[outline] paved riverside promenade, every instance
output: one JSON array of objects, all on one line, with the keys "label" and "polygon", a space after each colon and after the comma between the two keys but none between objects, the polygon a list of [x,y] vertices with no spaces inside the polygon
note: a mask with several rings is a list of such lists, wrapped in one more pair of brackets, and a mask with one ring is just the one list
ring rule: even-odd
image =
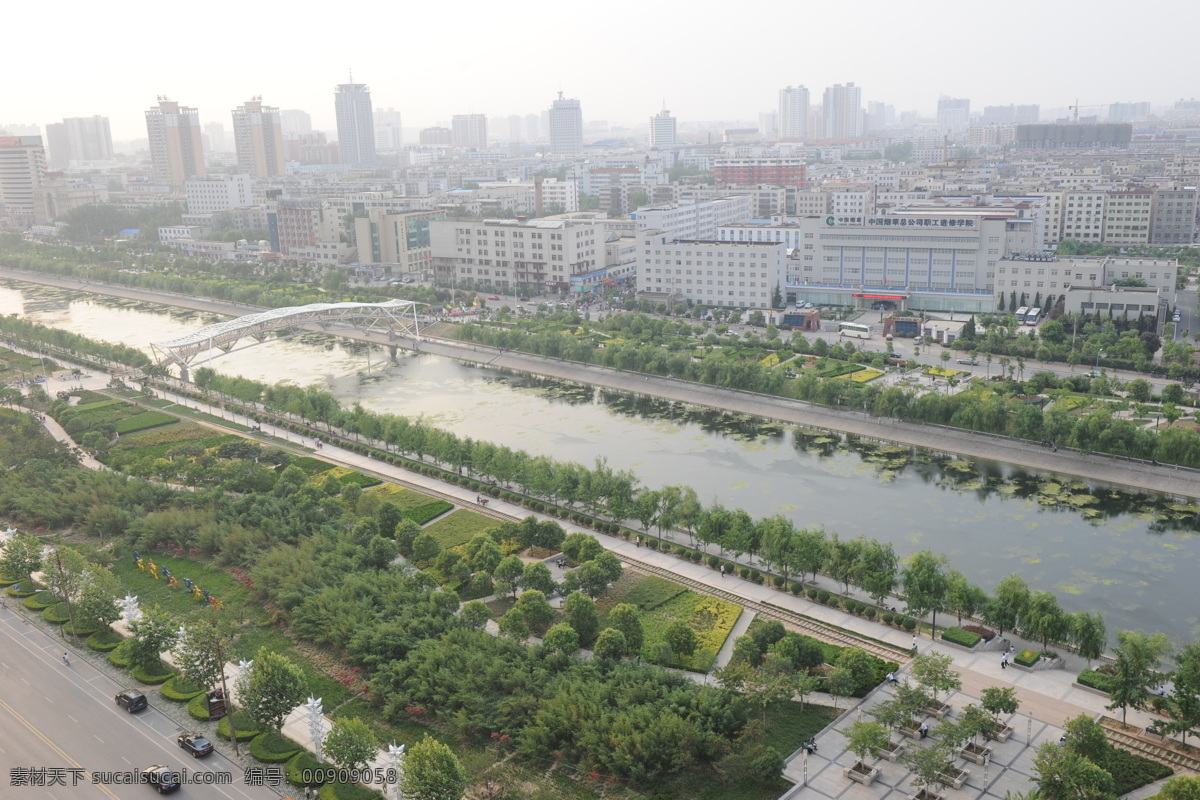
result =
[{"label": "paved riverside promenade", "polygon": [[[389,341],[385,335],[340,330],[338,336],[408,349],[471,362],[703,406],[920,447],[975,458],[986,458],[1032,469],[1184,497],[1200,498],[1200,471],[1074,451],[1060,445],[1058,452],[1039,444],[952,428],[873,417],[860,411],[841,410],[778,397],[703,385],[670,378],[615,370],[476,345],[424,338],[418,343],[406,339]],[[102,284],[18,270],[0,269],[0,277],[238,317],[268,309],[171,293]]]}]

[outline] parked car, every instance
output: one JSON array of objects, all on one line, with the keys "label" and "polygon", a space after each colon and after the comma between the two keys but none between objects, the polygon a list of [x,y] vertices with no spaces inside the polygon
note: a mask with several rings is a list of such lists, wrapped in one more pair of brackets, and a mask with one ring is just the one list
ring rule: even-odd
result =
[{"label": "parked car", "polygon": [[186,732],[177,737],[177,742],[181,748],[191,753],[194,758],[199,758],[212,753],[214,749],[213,745],[207,738],[200,734],[192,732]]},{"label": "parked car", "polygon": [[978,366],[980,363],[979,359],[967,357],[969,358],[961,358],[957,360],[957,363],[964,365],[974,366]]},{"label": "parked car", "polygon": [[153,765],[142,770],[143,781],[154,788],[158,793],[163,794],[177,791],[181,786],[179,772],[164,765]]},{"label": "parked car", "polygon": [[131,713],[142,710],[148,707],[148,701],[144,693],[136,689],[128,689],[122,691],[115,695],[115,700],[118,706],[123,707],[129,713]]}]

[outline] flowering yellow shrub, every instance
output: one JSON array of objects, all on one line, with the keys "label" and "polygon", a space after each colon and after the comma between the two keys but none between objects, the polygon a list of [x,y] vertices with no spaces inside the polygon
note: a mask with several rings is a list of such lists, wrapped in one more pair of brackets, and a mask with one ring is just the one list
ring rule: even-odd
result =
[{"label": "flowering yellow shrub", "polygon": [[688,622],[697,635],[697,653],[707,651],[715,655],[721,649],[743,610],[741,606],[713,597],[705,597],[696,606]]},{"label": "flowering yellow shrub", "polygon": [[780,361],[778,354],[772,353],[760,361],[761,365],[767,368],[775,367]]},{"label": "flowering yellow shrub", "polygon": [[882,371],[870,368],[867,368],[842,376],[856,383],[863,383],[868,382],[877,378],[884,374]]}]

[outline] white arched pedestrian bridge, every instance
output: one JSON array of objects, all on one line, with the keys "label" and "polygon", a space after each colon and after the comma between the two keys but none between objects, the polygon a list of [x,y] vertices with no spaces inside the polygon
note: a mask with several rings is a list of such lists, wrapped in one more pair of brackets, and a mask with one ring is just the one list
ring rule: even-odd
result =
[{"label": "white arched pedestrian bridge", "polygon": [[206,360],[271,340],[300,334],[352,329],[363,331],[382,329],[389,331],[389,341],[398,335],[419,339],[419,325],[417,307],[425,304],[402,300],[390,300],[382,303],[321,303],[273,309],[210,325],[185,336],[170,340],[150,343],[156,362],[161,366],[177,365],[185,375],[199,355],[212,354]]}]

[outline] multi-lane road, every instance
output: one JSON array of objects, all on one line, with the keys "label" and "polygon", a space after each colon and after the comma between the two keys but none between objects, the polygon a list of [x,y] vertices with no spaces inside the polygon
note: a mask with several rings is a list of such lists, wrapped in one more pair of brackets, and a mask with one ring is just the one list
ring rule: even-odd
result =
[{"label": "multi-lane road", "polygon": [[[70,665],[63,663],[63,642],[25,620],[10,608],[0,609],[0,797],[16,800],[145,800],[156,795],[152,786],[127,782],[147,765],[162,764],[180,770],[189,780],[174,797],[210,800],[279,800],[281,793],[267,786],[247,785],[245,770],[218,751],[205,759],[194,759],[176,745],[180,727],[154,708],[157,703],[167,703],[146,686],[151,707],[133,715],[115,706],[114,695],[124,687],[73,652]],[[7,597],[8,604],[20,602]]]}]

